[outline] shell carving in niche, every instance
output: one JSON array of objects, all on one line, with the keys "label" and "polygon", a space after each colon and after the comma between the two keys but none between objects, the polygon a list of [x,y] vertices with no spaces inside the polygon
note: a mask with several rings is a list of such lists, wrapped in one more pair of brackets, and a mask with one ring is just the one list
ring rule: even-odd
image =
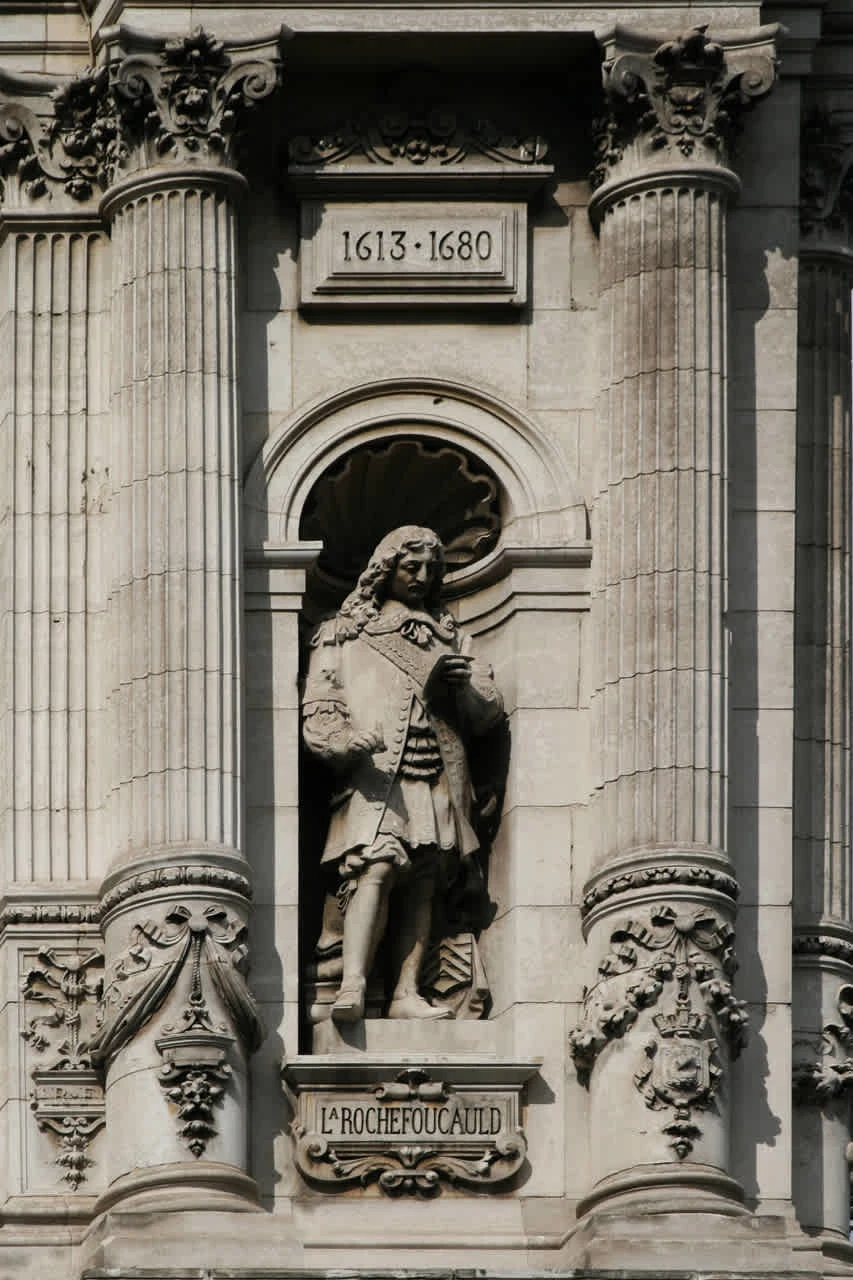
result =
[{"label": "shell carving in niche", "polygon": [[444,542],[448,569],[461,568],[485,556],[496,544],[501,530],[500,487],[494,475],[462,449],[412,436],[357,447],[322,475],[313,487],[303,513],[300,531],[301,538],[323,541],[324,547],[318,566],[321,576],[345,591],[353,585],[374,547],[388,531],[405,524],[416,524],[434,529]]}]

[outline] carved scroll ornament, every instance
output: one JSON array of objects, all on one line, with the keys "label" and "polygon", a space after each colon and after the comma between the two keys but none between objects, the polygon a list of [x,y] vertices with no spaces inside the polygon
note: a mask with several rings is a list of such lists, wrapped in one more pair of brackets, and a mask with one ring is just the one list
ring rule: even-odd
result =
[{"label": "carved scroll ornament", "polygon": [[31,1070],[33,1085],[30,1103],[39,1129],[57,1139],[58,1151],[56,1162],[72,1191],[77,1191],[93,1161],[87,1152],[92,1139],[105,1124],[103,1091],[86,1046],[85,1036],[102,989],[103,952],[96,950],[80,953],[48,948],[38,951],[37,964],[29,968],[24,977],[22,991],[25,1009],[39,1007],[43,1012],[31,1014],[21,1036],[37,1055],[51,1055],[47,1063]]},{"label": "carved scroll ornament", "polygon": [[679,1160],[688,1156],[702,1131],[693,1114],[712,1105],[725,1069],[719,1053],[719,1040],[726,1040],[731,1058],[736,1057],[743,1045],[746,1020],[745,1005],[734,997],[731,980],[737,966],[732,947],[733,929],[709,910],[681,911],[665,904],[652,908],[648,920],[629,920],[611,933],[612,949],[599,964],[599,981],[585,993],[584,1020],[570,1035],[570,1048],[580,1082],[587,1085],[599,1055],[610,1042],[623,1036],[635,1025],[642,1010],[657,1009],[643,1045],[643,1057],[634,1075],[635,1085],[650,1109],[672,1111],[672,1118],[663,1127]]},{"label": "carved scroll ornament", "polygon": [[744,113],[773,88],[776,65],[769,38],[762,47],[750,42],[739,48],[709,39],[706,26],[698,26],[680,37],[648,50],[629,47],[644,42],[618,28],[603,65],[603,83],[608,112],[594,123],[597,159],[591,178],[594,188],[603,183],[634,141],[643,142],[649,153],[674,151],[681,160],[704,158],[723,162]]},{"label": "carved scroll ornament", "polygon": [[[237,1037],[249,1054],[258,1047],[264,1035],[257,1009],[241,971],[247,954],[245,926],[232,921],[222,907],[208,906],[202,910],[181,903],[168,911],[162,926],[150,919],[135,925],[135,941],[113,966],[112,980],[105,989],[99,1012],[99,1029],[87,1047],[95,1064],[106,1064],[161,1010],[187,964],[191,965],[189,994],[177,1020],[164,1025],[155,1045],[164,1062],[159,1081],[169,1101],[177,1108],[179,1134],[196,1157],[203,1155],[210,1137],[215,1137],[214,1108],[221,1099],[231,1071],[225,1058]],[[230,1025],[215,1024],[204,993],[203,976],[207,975],[229,1018]],[[161,963],[152,963],[156,954]]]}]

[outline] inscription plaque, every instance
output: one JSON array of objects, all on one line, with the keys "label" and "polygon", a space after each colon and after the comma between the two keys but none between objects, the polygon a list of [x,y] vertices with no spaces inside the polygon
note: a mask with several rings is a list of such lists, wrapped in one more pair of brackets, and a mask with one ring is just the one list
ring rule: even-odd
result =
[{"label": "inscription plaque", "polygon": [[401,305],[496,304],[518,306],[526,301],[526,204],[463,202],[452,203],[408,202],[338,203],[305,200],[302,206],[301,305]]},{"label": "inscription plaque", "polygon": [[391,1069],[389,1064],[365,1064],[358,1084],[353,1078],[357,1071],[355,1064],[338,1064],[337,1070],[314,1059],[313,1065],[289,1064],[284,1073],[294,1095],[295,1118],[291,1127],[296,1143],[296,1163],[303,1175],[316,1184],[341,1187],[375,1180],[386,1193],[436,1194],[441,1181],[482,1188],[508,1181],[521,1167],[527,1150],[521,1125],[520,1096],[522,1085],[536,1070],[536,1064],[502,1064],[494,1075],[496,1064],[484,1063],[478,1081],[469,1068],[462,1072],[452,1064]]}]

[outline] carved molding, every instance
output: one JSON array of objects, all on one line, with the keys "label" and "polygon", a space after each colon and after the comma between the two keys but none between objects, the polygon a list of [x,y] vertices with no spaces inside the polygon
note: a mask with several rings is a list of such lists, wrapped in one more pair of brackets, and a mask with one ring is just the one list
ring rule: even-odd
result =
[{"label": "carved molding", "polygon": [[816,247],[832,241],[852,251],[851,234],[853,230],[853,108],[835,110],[814,106],[804,118],[801,141],[800,220],[801,231]]},{"label": "carved molding", "polygon": [[842,1022],[826,1024],[820,1036],[802,1038],[795,1041],[792,1078],[794,1101],[800,1104],[823,1106],[841,1095],[853,1091],[853,985],[844,984],[839,990],[836,1003]]},{"label": "carved molding", "polygon": [[625,1036],[637,1021],[641,1011],[655,1009],[643,1048],[643,1059],[634,1076],[635,1085],[650,1109],[671,1111],[674,1115],[663,1127],[679,1160],[685,1158],[702,1132],[692,1113],[711,1107],[723,1076],[724,1064],[718,1052],[720,1039],[726,1041],[731,1058],[738,1056],[744,1042],[746,1022],[745,1004],[734,997],[731,981],[737,966],[732,946],[733,928],[707,909],[683,910],[659,903],[642,919],[631,919],[611,931],[611,949],[598,966],[599,981],[585,993],[583,1022],[569,1035],[570,1049],[580,1082],[588,1086],[597,1059],[609,1043]]},{"label": "carved molding", "polygon": [[132,898],[164,889],[174,891],[181,888],[197,886],[206,889],[217,889],[236,894],[248,902],[252,896],[252,889],[248,878],[239,873],[224,868],[207,865],[186,864],[156,867],[136,874],[117,883],[103,894],[100,906],[101,919]]},{"label": "carved molding", "polygon": [[853,965],[853,940],[848,940],[842,937],[823,933],[802,933],[794,935],[792,949],[794,955],[821,957]]},{"label": "carved molding", "polygon": [[101,910],[97,903],[39,902],[25,901],[7,902],[0,913],[0,936],[10,926],[39,926],[54,925],[95,926],[100,922]]},{"label": "carved molding", "polygon": [[86,1171],[94,1163],[88,1153],[89,1143],[105,1124],[104,1094],[87,1049],[86,1035],[94,1021],[95,1009],[102,992],[102,976],[103,952],[95,949],[82,953],[47,947],[38,952],[38,963],[27,970],[22,985],[24,1008],[38,1006],[45,1012],[31,1014],[21,1035],[32,1051],[40,1055],[51,1053],[50,1065],[39,1065],[30,1072],[34,1087],[29,1101],[39,1129],[52,1135],[59,1142],[56,1163],[62,1171],[62,1177],[75,1192],[86,1178]]},{"label": "carved molding", "polygon": [[581,908],[582,916],[586,917],[598,906],[616,896],[654,887],[682,885],[711,890],[736,902],[740,888],[734,877],[722,871],[705,866],[687,863],[681,864],[672,864],[644,866],[629,869],[612,875],[593,884],[584,895]]},{"label": "carved molding", "polygon": [[773,42],[777,27],[763,27],[757,40],[725,41],[708,38],[706,26],[698,26],[678,38],[654,46],[648,37],[620,28],[604,40],[605,58],[602,69],[606,111],[594,124],[596,163],[590,178],[594,189],[614,175],[631,148],[639,147],[641,161],[672,159],[681,167],[686,162],[724,165],[744,114],[772,89],[776,71]]}]

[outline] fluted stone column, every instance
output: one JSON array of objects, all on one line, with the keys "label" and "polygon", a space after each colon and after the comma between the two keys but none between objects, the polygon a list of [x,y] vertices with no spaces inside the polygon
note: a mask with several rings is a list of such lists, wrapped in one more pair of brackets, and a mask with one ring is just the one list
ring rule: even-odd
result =
[{"label": "fluted stone column", "polygon": [[851,916],[850,776],[851,508],[851,289],[853,285],[853,237],[849,211],[853,185],[853,89],[819,105],[807,102],[803,137],[799,319],[795,621],[794,884],[794,1164],[793,1177],[795,1208],[801,1225],[847,1239],[849,1230],[850,1174],[846,1152],[850,1134],[850,1092],[853,1081],[853,923]]},{"label": "fluted stone column", "polygon": [[250,103],[275,88],[275,46],[235,50],[200,31],[184,39],[139,42],[119,31],[108,58],[117,132],[113,180],[100,209],[112,232],[112,328],[117,341],[112,364],[112,420],[114,455],[113,716],[116,761],[112,815],[115,857],[101,890],[107,969],[102,1028],[94,1054],[105,1069],[110,1182],[102,1206],[130,1193],[156,1197],[174,1187],[204,1208],[253,1194],[247,1175],[247,1055],[259,1044],[260,1026],[242,974],[251,882],[242,849],[241,534],[236,312],[236,216],[245,181],[232,165],[236,135]]},{"label": "fluted stone column", "polygon": [[584,1021],[571,1038],[579,1077],[589,1085],[594,1185],[581,1210],[609,1201],[647,1206],[664,1197],[671,1207],[736,1212],[741,1190],[728,1175],[728,1068],[742,1041],[744,1014],[732,991],[735,882],[726,851],[725,479],[726,453],[726,206],[740,186],[728,163],[728,135],[743,107],[769,90],[773,82],[772,28],[739,42],[717,43],[698,30],[668,43],[619,29],[604,40],[607,116],[599,123],[599,161],[591,212],[600,234],[601,451],[599,492],[594,511],[594,739],[600,746],[597,865],[586,886],[583,917],[591,969]]}]

